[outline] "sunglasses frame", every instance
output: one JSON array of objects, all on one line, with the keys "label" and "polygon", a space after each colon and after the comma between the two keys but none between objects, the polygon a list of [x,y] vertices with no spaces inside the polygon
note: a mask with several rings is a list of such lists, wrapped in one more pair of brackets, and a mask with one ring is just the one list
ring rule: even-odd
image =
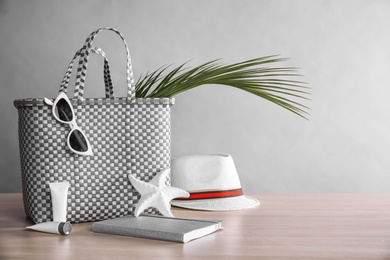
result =
[{"label": "sunglasses frame", "polygon": [[[53,102],[50,100],[46,98],[44,98],[45,103],[51,106],[52,106],[52,112],[55,119],[61,123],[66,124],[68,124],[71,129],[67,137],[67,145],[70,150],[74,153],[81,155],[92,155],[93,153],[92,148],[86,135],[82,129],[77,125],[76,118],[72,103],[71,102],[68,97],[65,93],[61,91]],[[70,141],[71,134],[76,130],[80,132],[83,136],[86,142],[87,147],[87,151],[78,151],[72,148]],[[58,103],[61,99],[64,99],[68,104],[70,108],[72,115],[72,120],[70,121],[65,121],[59,118],[56,112],[56,107]]]}]

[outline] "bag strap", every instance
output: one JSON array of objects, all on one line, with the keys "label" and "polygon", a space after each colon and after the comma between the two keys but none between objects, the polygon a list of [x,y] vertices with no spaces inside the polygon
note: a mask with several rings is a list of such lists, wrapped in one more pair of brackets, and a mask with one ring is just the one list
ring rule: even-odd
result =
[{"label": "bag strap", "polygon": [[[105,55],[104,51],[100,48],[96,47],[92,47],[90,48],[91,52],[101,55],[104,59],[104,72],[105,92],[106,98],[113,98],[113,89],[108,60]],[[66,93],[73,68],[74,62],[77,57],[81,55],[82,48],[75,53],[75,54],[67,69],[66,73],[62,81],[59,91],[62,92]]]},{"label": "bag strap", "polygon": [[135,101],[135,90],[134,79],[129,49],[127,44],[122,34],[117,30],[113,28],[109,27],[104,27],[106,28],[101,28],[96,30],[89,35],[84,44],[81,50],[79,62],[76,76],[76,80],[74,98],[78,99],[82,101],[84,100],[83,96],[87,65],[88,65],[89,53],[92,47],[93,41],[98,33],[103,30],[107,30],[112,31],[119,35],[123,42],[125,46],[127,58],[126,67],[127,92],[127,96],[131,101]]}]

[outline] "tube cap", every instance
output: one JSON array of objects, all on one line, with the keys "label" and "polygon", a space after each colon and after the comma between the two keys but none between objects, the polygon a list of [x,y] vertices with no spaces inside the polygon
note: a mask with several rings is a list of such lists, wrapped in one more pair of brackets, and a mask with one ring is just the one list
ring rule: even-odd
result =
[{"label": "tube cap", "polygon": [[70,222],[61,222],[58,226],[58,232],[62,235],[66,235],[70,234],[72,230],[72,226]]}]

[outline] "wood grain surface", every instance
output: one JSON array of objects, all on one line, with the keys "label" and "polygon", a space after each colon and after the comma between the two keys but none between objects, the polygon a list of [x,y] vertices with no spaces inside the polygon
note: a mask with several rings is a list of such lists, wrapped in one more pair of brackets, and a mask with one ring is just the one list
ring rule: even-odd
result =
[{"label": "wood grain surface", "polygon": [[33,223],[24,214],[21,194],[0,194],[0,259],[140,259],[144,260],[149,259],[390,259],[390,194],[251,194],[261,201],[261,205],[253,209],[225,212],[212,212],[188,210],[173,208],[173,214],[177,217],[223,220],[223,230],[185,244],[96,233],[91,232],[91,223],[73,224],[73,230],[69,237],[25,230],[24,227]]}]

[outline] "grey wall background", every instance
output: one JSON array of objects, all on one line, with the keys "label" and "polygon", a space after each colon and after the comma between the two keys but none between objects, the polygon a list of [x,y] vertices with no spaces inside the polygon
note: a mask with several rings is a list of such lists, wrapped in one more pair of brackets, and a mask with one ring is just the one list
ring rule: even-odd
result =
[{"label": "grey wall background", "polygon": [[[172,108],[172,156],[225,152],[233,155],[245,192],[390,192],[390,101],[390,29],[390,2],[383,0],[316,0],[242,0],[238,1],[228,0],[197,1],[193,0],[99,1],[42,1],[0,0],[0,176],[0,192],[20,192],[21,188],[17,128],[17,111],[12,105],[13,99],[31,97],[55,97],[69,61],[90,32],[100,27],[112,26],[123,32],[129,44],[134,66],[135,77],[168,64],[177,65],[192,59],[190,66],[221,57],[225,63],[236,62],[256,57],[276,54],[292,58],[281,66],[299,66],[302,77],[312,88],[311,114],[308,121],[250,94],[223,86],[204,86],[176,96],[176,103]],[[120,41],[109,33],[103,33],[95,42],[106,51],[111,64],[117,95],[124,96],[124,51]],[[102,60],[94,56],[89,66],[86,95],[93,97],[103,96]]]}]

